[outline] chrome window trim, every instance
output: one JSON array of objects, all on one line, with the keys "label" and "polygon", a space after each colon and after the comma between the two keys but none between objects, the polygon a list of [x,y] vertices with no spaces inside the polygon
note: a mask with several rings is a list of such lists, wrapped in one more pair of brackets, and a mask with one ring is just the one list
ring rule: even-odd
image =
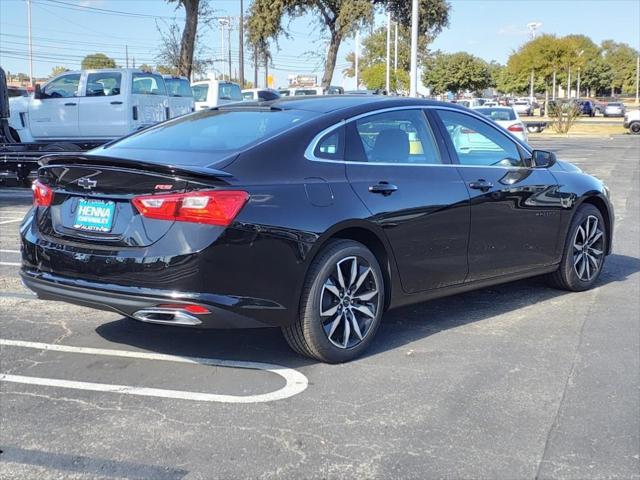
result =
[{"label": "chrome window trim", "polygon": [[493,124],[485,117],[472,111],[467,112],[460,109],[437,105],[413,105],[411,106],[389,107],[381,109],[369,111],[343,120],[322,130],[314,137],[305,150],[304,156],[307,160],[325,163],[333,163],[361,165],[402,166],[438,167],[489,168],[513,168],[517,169],[532,168],[527,166],[514,166],[508,167],[504,166],[486,165],[437,164],[403,163],[387,162],[389,163],[377,162],[362,162],[343,160],[324,159],[317,157],[314,153],[320,140],[326,135],[339,128],[343,127],[347,124],[365,117],[393,111],[410,110],[447,110],[468,115],[483,122],[500,134],[518,145],[529,154],[533,153],[531,147],[517,138],[510,135],[506,132],[502,131]]}]

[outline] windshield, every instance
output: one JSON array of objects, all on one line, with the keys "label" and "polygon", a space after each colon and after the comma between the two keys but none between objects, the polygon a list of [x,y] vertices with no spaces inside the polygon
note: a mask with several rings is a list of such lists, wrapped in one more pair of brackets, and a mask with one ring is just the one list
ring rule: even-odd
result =
[{"label": "windshield", "polygon": [[207,97],[209,86],[208,84],[200,84],[198,85],[193,85],[192,88],[193,96],[195,101],[198,102],[203,102],[207,101]]},{"label": "windshield", "polygon": [[495,121],[507,121],[516,120],[516,116],[514,111],[510,108],[478,108],[474,110],[490,118]]},{"label": "windshield", "polygon": [[138,149],[205,152],[230,152],[239,150],[262,139],[267,138],[295,126],[312,117],[314,112],[291,110],[285,111],[263,110],[205,110],[197,113],[181,117],[125,138],[107,147],[107,149]]},{"label": "windshield", "polygon": [[165,78],[165,83],[167,90],[169,96],[180,97],[193,97],[189,82],[185,79],[177,78]]}]

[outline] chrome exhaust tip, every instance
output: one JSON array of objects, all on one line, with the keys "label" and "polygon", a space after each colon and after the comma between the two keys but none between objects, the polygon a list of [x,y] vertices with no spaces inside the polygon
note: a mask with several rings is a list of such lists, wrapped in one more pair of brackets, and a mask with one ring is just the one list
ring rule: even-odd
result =
[{"label": "chrome exhaust tip", "polygon": [[183,310],[170,308],[161,308],[148,308],[137,311],[132,315],[134,319],[145,322],[168,325],[173,325],[194,326],[202,324],[202,321],[198,318]]}]

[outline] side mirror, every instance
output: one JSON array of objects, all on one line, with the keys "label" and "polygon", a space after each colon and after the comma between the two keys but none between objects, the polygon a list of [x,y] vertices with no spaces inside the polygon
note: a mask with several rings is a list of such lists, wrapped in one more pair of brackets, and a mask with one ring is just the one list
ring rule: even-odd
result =
[{"label": "side mirror", "polygon": [[35,84],[34,91],[34,99],[42,99],[41,85],[39,84]]},{"label": "side mirror", "polygon": [[555,153],[549,151],[539,150],[533,150],[531,158],[532,168],[548,168],[554,165],[557,161]]}]

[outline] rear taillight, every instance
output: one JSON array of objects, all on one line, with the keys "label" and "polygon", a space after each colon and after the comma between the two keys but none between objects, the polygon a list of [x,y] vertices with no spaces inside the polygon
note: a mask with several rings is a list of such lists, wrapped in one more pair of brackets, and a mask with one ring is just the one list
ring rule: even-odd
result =
[{"label": "rear taillight", "polygon": [[134,197],[132,202],[135,207],[144,217],[154,219],[200,223],[222,226],[228,226],[234,219],[249,198],[248,193],[243,191],[229,190],[211,191],[192,192],[181,194],[151,195]]},{"label": "rear taillight", "polygon": [[53,198],[53,190],[48,186],[44,184],[38,180],[35,180],[32,185],[33,195],[33,200],[34,206],[44,207],[48,207],[51,205]]},{"label": "rear taillight", "polygon": [[508,131],[513,132],[523,132],[524,130],[523,126],[518,124],[515,124],[508,127]]}]

